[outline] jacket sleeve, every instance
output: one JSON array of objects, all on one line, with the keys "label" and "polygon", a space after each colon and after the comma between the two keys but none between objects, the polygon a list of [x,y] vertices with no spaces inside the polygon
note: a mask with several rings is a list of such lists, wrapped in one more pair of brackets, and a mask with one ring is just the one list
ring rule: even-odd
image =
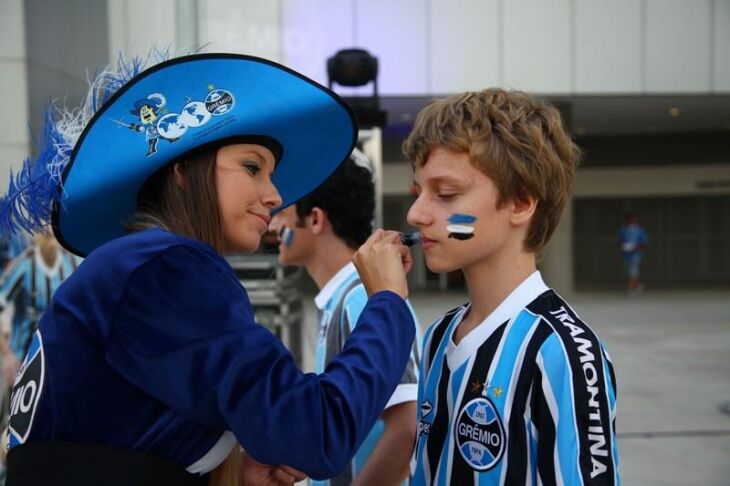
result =
[{"label": "jacket sleeve", "polygon": [[231,269],[197,249],[181,246],[170,249],[139,267],[128,281],[115,316],[107,344],[107,361],[124,377],[188,419],[210,427],[231,430],[246,450],[261,463],[290,465],[315,478],[330,477],[339,473],[362,442],[398,383],[409,356],[414,336],[414,322],[404,300],[392,292],[380,292],[370,298],[342,352],[332,360],[325,374],[303,374],[279,339],[254,321],[251,304]]}]

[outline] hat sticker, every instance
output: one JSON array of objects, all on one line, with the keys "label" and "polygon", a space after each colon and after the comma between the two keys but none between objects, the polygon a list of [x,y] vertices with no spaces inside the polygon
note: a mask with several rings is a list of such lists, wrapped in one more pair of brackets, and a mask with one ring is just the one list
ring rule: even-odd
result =
[{"label": "hat sticker", "polygon": [[147,157],[154,155],[158,150],[158,142],[161,138],[172,144],[183,137],[189,128],[199,128],[208,123],[213,117],[224,115],[232,110],[235,104],[235,99],[232,93],[224,89],[217,89],[213,84],[209,84],[207,94],[203,100],[194,100],[187,96],[180,113],[166,111],[167,102],[165,96],[160,93],[153,93],[144,98],[136,100],[129,112],[137,118],[132,122],[127,122],[123,120],[112,120],[117,124],[139,133],[144,133],[147,144]]}]

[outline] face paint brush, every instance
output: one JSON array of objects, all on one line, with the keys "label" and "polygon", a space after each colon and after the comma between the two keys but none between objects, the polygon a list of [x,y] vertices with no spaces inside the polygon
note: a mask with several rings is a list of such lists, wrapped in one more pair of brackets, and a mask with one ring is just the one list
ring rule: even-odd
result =
[{"label": "face paint brush", "polygon": [[421,233],[417,231],[412,232],[401,232],[401,243],[406,246],[411,247],[421,242]]}]

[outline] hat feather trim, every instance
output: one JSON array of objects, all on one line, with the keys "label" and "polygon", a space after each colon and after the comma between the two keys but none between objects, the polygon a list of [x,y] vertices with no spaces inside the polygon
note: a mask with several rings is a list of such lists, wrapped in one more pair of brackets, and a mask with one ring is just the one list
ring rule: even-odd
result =
[{"label": "hat feather trim", "polygon": [[46,230],[51,221],[53,205],[63,201],[63,173],[70,160],[74,147],[86,126],[93,117],[116,92],[145,69],[153,65],[169,59],[169,49],[153,49],[145,59],[135,57],[127,61],[120,55],[115,66],[105,68],[89,80],[89,91],[80,106],[72,109],[56,106],[54,102],[49,103],[45,113],[42,136],[38,155],[35,160],[25,159],[19,172],[14,176],[11,169],[8,192],[0,198],[0,234],[15,234],[21,231],[32,232]]}]

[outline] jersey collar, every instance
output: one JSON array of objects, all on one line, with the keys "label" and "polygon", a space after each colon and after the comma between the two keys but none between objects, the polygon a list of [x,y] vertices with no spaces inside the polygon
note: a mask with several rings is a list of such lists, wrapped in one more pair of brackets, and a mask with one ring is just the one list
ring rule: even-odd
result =
[{"label": "jersey collar", "polygon": [[[472,355],[477,348],[503,323],[511,319],[523,310],[528,305],[540,295],[549,289],[544,282],[539,271],[535,271],[510,293],[504,301],[483,321],[463,338],[457,346],[453,341],[453,333],[459,323],[452,326],[448,336],[449,341],[447,346],[446,355],[449,368],[453,371]],[[466,312],[460,312],[456,317],[460,321]]]},{"label": "jersey collar", "polygon": [[349,262],[336,273],[322,288],[315,298],[315,304],[318,310],[323,310],[327,303],[335,292],[348,278],[352,274],[358,272],[352,262]]}]

